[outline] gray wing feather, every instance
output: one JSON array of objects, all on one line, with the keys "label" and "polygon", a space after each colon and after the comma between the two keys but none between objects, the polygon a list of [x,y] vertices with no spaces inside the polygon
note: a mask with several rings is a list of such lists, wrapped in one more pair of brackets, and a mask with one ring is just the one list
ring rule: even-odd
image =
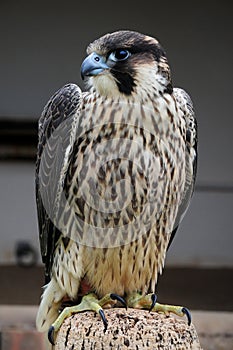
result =
[{"label": "gray wing feather", "polygon": [[179,108],[183,113],[184,118],[186,123],[186,175],[184,191],[183,195],[178,211],[173,231],[170,238],[169,247],[174,237],[180,223],[185,213],[188,208],[194,189],[196,179],[197,165],[197,122],[196,120],[192,102],[190,96],[182,89],[178,88],[174,88],[173,95]]},{"label": "gray wing feather", "polygon": [[61,233],[58,228],[54,223],[58,212],[60,195],[63,189],[64,180],[69,163],[70,156],[72,152],[72,144],[74,143],[75,129],[77,124],[78,112],[82,98],[82,93],[79,87],[74,84],[67,84],[53,95],[45,107],[39,120],[38,127],[38,145],[36,165],[36,199],[38,220],[40,244],[41,250],[42,260],[45,264],[45,270],[46,282],[49,282],[54,251],[57,243],[61,236]]}]

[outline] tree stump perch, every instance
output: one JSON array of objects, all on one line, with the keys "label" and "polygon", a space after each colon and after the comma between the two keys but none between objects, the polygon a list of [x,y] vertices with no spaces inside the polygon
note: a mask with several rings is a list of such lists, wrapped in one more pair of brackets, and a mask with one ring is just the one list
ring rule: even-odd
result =
[{"label": "tree stump perch", "polygon": [[91,312],[86,312],[75,314],[65,320],[57,335],[55,342],[54,350],[76,350],[80,349],[87,350],[117,350],[115,349],[124,350],[156,349],[171,350],[202,350],[194,325],[188,326],[186,318],[179,318],[172,315],[168,317],[163,314],[154,313],[143,310],[113,308],[104,310],[108,323],[108,327],[105,333],[103,323],[99,316]]}]

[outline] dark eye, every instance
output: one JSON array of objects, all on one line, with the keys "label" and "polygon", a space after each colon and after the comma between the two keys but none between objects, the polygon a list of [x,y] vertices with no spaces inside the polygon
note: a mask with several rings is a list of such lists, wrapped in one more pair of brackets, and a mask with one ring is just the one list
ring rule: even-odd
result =
[{"label": "dark eye", "polygon": [[124,49],[118,49],[114,51],[109,55],[109,58],[114,61],[121,61],[125,60],[130,56],[130,52],[128,50]]}]

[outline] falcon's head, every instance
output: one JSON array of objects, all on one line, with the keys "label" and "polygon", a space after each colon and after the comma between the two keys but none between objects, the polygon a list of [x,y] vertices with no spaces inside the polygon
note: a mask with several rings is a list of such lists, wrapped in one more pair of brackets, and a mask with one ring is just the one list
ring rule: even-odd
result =
[{"label": "falcon's head", "polygon": [[130,96],[138,96],[145,97],[149,95],[152,97],[165,92],[172,93],[172,87],[170,75],[170,71],[165,52],[157,40],[146,35],[132,31],[119,31],[109,34],[107,34],[91,43],[87,49],[88,56],[83,62],[81,68],[82,77],[87,83],[89,88],[93,88],[101,95],[118,97],[119,95]]}]

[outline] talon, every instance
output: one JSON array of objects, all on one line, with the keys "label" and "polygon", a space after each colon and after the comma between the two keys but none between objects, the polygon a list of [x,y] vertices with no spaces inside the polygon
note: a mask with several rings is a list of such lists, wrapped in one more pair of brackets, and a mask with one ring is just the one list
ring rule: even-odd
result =
[{"label": "talon", "polygon": [[106,332],[108,325],[108,323],[103,310],[101,309],[100,308],[99,313],[104,325],[104,332]]},{"label": "talon", "polygon": [[54,327],[52,326],[51,325],[48,331],[48,338],[49,342],[53,345],[55,345],[54,340]]},{"label": "talon", "polygon": [[152,303],[151,304],[150,309],[149,307],[149,312],[151,312],[155,305],[157,300],[157,298],[156,294],[153,293],[151,296]]},{"label": "talon", "polygon": [[116,300],[119,301],[127,310],[127,304],[125,300],[125,299],[114,293],[112,293],[111,292],[110,297],[112,300]]},{"label": "talon", "polygon": [[191,314],[189,310],[187,308],[183,307],[182,310],[182,311],[187,317],[189,327],[191,323]]}]

